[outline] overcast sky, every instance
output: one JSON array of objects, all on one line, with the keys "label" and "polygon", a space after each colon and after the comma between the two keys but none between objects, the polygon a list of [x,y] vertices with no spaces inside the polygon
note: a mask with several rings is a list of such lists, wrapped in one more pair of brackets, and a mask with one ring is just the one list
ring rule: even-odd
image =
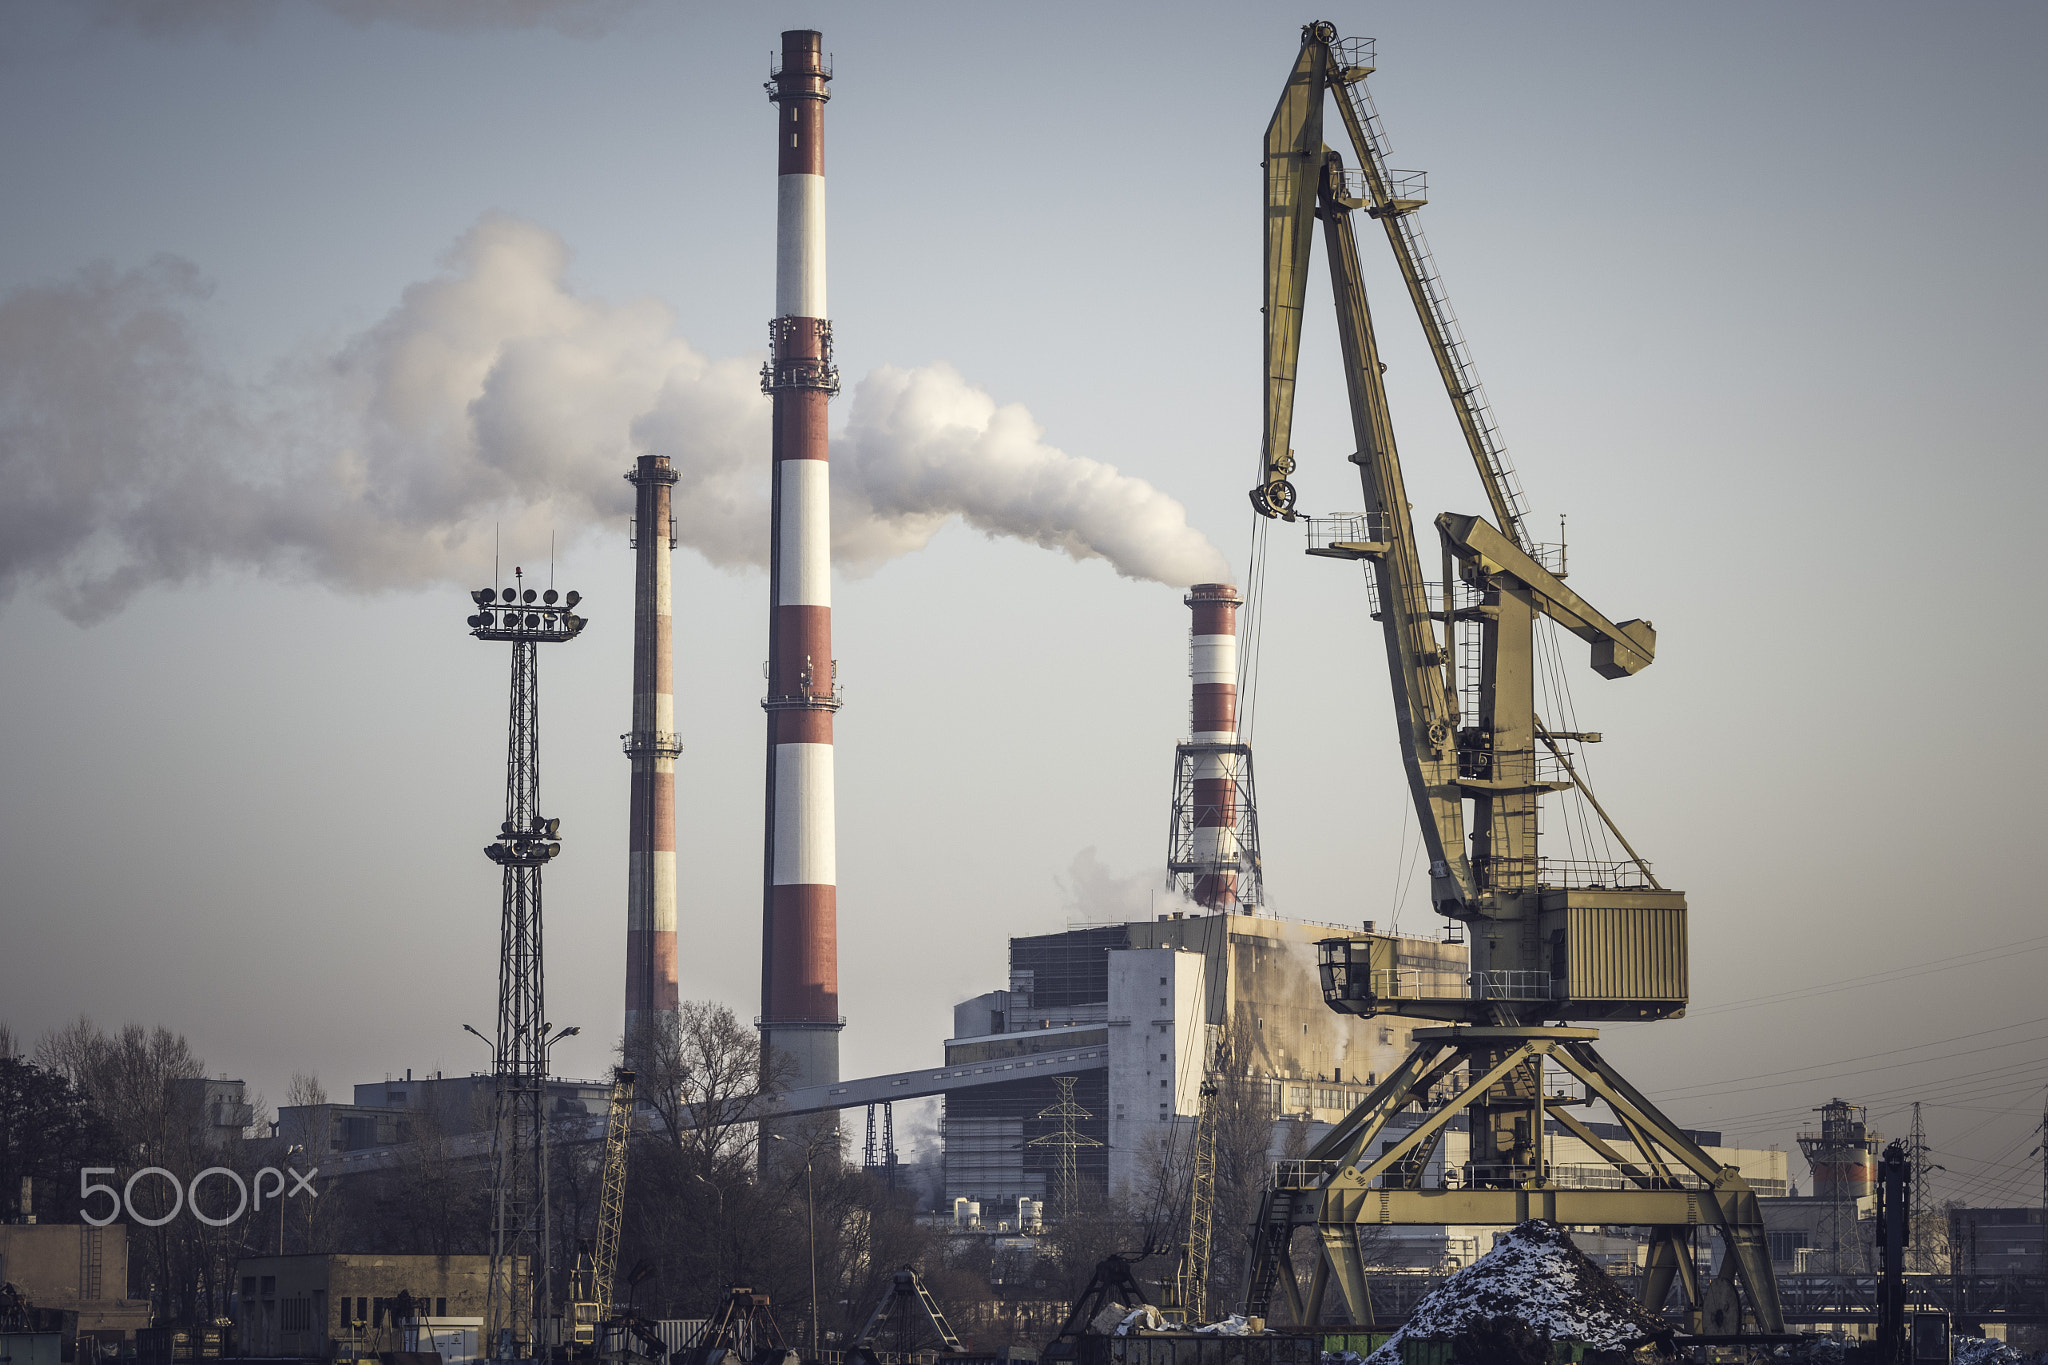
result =
[{"label": "overcast sky", "polygon": [[[556,1054],[567,1073],[599,1075],[621,1022],[630,633],[625,471],[641,448],[672,448],[705,475],[675,567],[682,989],[757,1014],[765,521],[758,516],[766,402],[750,392],[773,302],[773,115],[760,86],[782,27],[820,26],[838,70],[827,118],[832,310],[847,390],[834,407],[849,488],[868,500],[837,585],[840,944],[846,1075],[937,1064],[955,1000],[1004,983],[1006,937],[1152,908],[1161,882],[1172,747],[1186,729],[1186,609],[1162,577],[1246,554],[1259,423],[1259,140],[1310,13],[1269,6],[507,4],[366,0],[16,1],[0,20],[0,1019],[28,1038],[75,1015],[168,1024],[276,1104],[296,1069],[336,1092],[392,1072],[479,1067],[495,988],[498,872],[480,855],[502,805],[505,650],[467,637],[465,589],[491,581],[493,552],[585,594],[589,631],[543,658],[543,803],[566,833],[547,883],[549,1012],[585,1031]],[[1431,172],[1426,226],[1541,528],[1568,513],[1574,586],[1610,616],[1656,622],[1658,663],[1636,679],[1572,679],[1606,805],[1693,908],[1693,1017],[1610,1032],[1608,1050],[1681,1121],[1788,1148],[1805,1111],[1840,1093],[1898,1136],[1922,1099],[1947,1198],[2038,1199],[2032,1135],[2048,1080],[2047,931],[2033,865],[2045,746],[2030,534],[2041,513],[2045,45],[2039,5],[1354,5],[1325,15],[1380,44],[1375,90],[1398,165]],[[1255,739],[1272,908],[1318,922],[1394,918],[1405,817],[1379,640],[1356,568],[1306,557],[1274,531]],[[1362,233],[1416,515],[1484,505],[1383,246]],[[1306,507],[1359,505],[1322,265],[1315,268],[1295,441]],[[899,462],[906,423],[950,458],[917,516]],[[1039,503],[987,472],[1003,459],[1090,477]],[[1417,885],[1401,926],[1436,931]]]}]

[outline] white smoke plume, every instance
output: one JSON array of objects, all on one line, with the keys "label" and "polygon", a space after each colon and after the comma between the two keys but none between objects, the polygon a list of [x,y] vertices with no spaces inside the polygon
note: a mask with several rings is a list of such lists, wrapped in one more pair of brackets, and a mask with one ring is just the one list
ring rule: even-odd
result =
[{"label": "white smoke plume", "polygon": [[1193,901],[1176,888],[1168,888],[1156,870],[1118,873],[1102,860],[1095,845],[1080,849],[1071,861],[1066,876],[1053,878],[1068,919],[1097,923],[1111,923],[1149,920],[1162,910],[1198,910]]},{"label": "white smoke plume", "polygon": [[[566,36],[581,38],[601,36],[644,0],[309,0],[313,4],[361,27],[381,21],[412,28],[452,33],[550,28]],[[212,32],[245,37],[271,21],[282,7],[283,0],[91,0],[86,11],[102,27],[131,29],[151,38],[175,38]]]},{"label": "white smoke plume", "polygon": [[[714,564],[735,569],[766,564],[770,407],[757,388],[760,356],[711,359],[675,335],[673,313],[656,301],[603,302],[568,288],[566,245],[534,224],[494,215],[464,236],[437,277],[408,287],[385,318],[332,354],[294,361],[256,384],[233,379],[207,360],[192,323],[207,290],[194,267],[166,258],[129,273],[96,267],[61,285],[20,291],[0,302],[0,540],[0,601],[38,585],[74,620],[103,618],[139,590],[236,565],[361,591],[471,579],[497,523],[514,545],[616,523],[631,510],[631,490],[620,477],[639,453],[666,454],[680,475],[675,500],[678,538]],[[879,369],[855,387],[845,437],[835,450],[834,558],[857,573],[924,546],[949,519],[1172,585],[1230,577],[1226,561],[1186,520],[1184,507],[1143,481],[1052,448],[1021,405],[1000,406],[948,366]]]}]

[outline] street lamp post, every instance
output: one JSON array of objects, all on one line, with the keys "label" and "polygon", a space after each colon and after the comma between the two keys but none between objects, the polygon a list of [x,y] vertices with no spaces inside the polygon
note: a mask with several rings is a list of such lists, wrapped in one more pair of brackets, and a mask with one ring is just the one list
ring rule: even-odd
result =
[{"label": "street lamp post", "polygon": [[[805,1149],[805,1172],[811,1291],[811,1351],[814,1360],[818,1357],[819,1341],[818,1285],[815,1228],[815,1206],[812,1168],[815,1150],[807,1145]],[[779,1135],[771,1135],[771,1140],[780,1142],[785,1140]]]},{"label": "street lamp post", "polygon": [[[284,1230],[286,1207],[283,1199],[279,1199],[277,1203],[278,1213],[278,1254],[280,1258],[284,1253]],[[301,1145],[294,1144],[287,1147],[285,1153],[285,1159],[287,1166],[294,1155],[302,1154],[306,1149]]]}]

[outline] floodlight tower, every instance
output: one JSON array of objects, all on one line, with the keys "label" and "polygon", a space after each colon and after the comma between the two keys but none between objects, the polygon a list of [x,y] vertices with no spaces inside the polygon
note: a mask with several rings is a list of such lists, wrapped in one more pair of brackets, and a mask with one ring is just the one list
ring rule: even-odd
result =
[{"label": "floodlight tower", "polygon": [[471,595],[479,610],[466,619],[475,638],[512,644],[505,815],[497,837],[483,852],[502,869],[501,956],[494,1061],[494,1122],[492,1132],[490,1277],[487,1293],[486,1354],[499,1360],[532,1356],[540,1350],[542,1323],[551,1317],[545,1097],[548,1048],[573,1028],[550,1038],[544,1003],[541,869],[560,852],[560,821],[539,815],[537,645],[574,639],[587,622],[573,611],[581,594],[523,588],[523,570],[515,568],[515,587],[477,590]]}]

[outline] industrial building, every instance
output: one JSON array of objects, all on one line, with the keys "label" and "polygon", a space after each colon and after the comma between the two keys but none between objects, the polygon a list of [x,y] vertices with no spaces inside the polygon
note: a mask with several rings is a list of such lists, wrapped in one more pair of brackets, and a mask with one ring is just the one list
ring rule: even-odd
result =
[{"label": "industrial building", "polygon": [[127,1298],[129,1283],[128,1226],[117,1221],[101,1228],[83,1224],[30,1223],[0,1224],[0,1283],[12,1284],[39,1308],[77,1313],[77,1334],[103,1345],[133,1340],[135,1332],[151,1325],[150,1300]]},{"label": "industrial building", "polygon": [[[1075,1155],[1083,1183],[1102,1191],[1141,1189],[1155,1155],[1199,1108],[1201,1082],[1234,1019],[1245,1055],[1228,1060],[1231,1071],[1269,1087],[1276,1121],[1292,1115],[1330,1124],[1349,1112],[1408,1050],[1411,1020],[1358,1025],[1325,1006],[1317,972],[1315,942],[1334,933],[1332,927],[1260,915],[1176,913],[1129,923],[1091,926],[1010,940],[1009,986],[960,1002],[945,1052],[948,1067],[1102,1046],[1107,1065],[1077,1073],[1073,1097],[1090,1115],[1078,1123],[1079,1134],[1101,1146],[1082,1146]],[[946,1201],[966,1198],[989,1207],[1050,1198],[1054,1148],[1042,1142],[1058,1125],[1038,1116],[1057,1098],[1053,1076],[1040,1074],[948,1094],[945,1101]],[[1403,935],[1397,939],[1402,968],[1460,981],[1468,974],[1465,945]]]},{"label": "industrial building", "polygon": [[261,1356],[331,1359],[344,1352],[349,1358],[417,1349],[407,1335],[438,1327],[458,1336],[466,1332],[473,1352],[475,1331],[484,1319],[489,1278],[489,1257],[476,1255],[302,1254],[244,1259],[238,1263],[234,1312],[242,1353]]},{"label": "industrial building", "polygon": [[[340,1155],[410,1142],[417,1136],[451,1137],[487,1131],[492,1120],[495,1078],[482,1072],[450,1077],[438,1072],[415,1079],[411,1070],[402,1078],[354,1085],[351,1102],[278,1108],[278,1136],[310,1153]],[[604,1116],[609,1104],[610,1083],[549,1077],[546,1086],[546,1105],[549,1117]]]},{"label": "industrial building", "polygon": [[183,1112],[195,1115],[200,1137],[207,1145],[217,1148],[240,1139],[254,1120],[254,1109],[246,1100],[246,1083],[238,1078],[173,1078],[166,1083],[170,1099]]}]

